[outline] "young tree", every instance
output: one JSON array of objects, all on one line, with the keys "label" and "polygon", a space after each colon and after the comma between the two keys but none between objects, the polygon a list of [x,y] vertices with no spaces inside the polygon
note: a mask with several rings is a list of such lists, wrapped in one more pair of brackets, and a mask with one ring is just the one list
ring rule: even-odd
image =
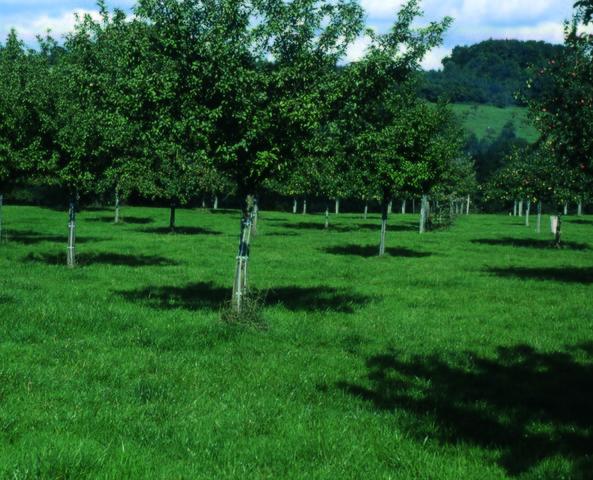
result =
[{"label": "young tree", "polygon": [[36,53],[25,49],[24,43],[19,38],[13,29],[8,35],[5,45],[0,44],[0,241],[2,237],[2,217],[3,195],[19,181],[31,174],[40,156],[39,134],[41,127],[41,120],[33,104],[37,95],[36,88],[38,78],[43,78],[43,71],[39,69],[39,59]]}]

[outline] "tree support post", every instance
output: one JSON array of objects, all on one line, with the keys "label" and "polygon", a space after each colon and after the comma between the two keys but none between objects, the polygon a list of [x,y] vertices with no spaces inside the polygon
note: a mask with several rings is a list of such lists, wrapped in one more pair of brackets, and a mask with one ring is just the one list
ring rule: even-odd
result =
[{"label": "tree support post", "polygon": [[427,220],[428,220],[429,212],[430,207],[429,204],[428,196],[424,194],[422,197],[421,202],[420,225],[419,232],[422,234],[426,232]]},{"label": "tree support post", "polygon": [[388,201],[384,198],[381,204],[381,233],[379,251],[379,256],[385,256],[386,246],[385,248],[387,226],[388,214],[389,209],[388,208]]},{"label": "tree support post", "polygon": [[67,265],[70,269],[74,267],[76,263],[75,247],[76,233],[76,212],[75,203],[72,199],[69,206],[68,238],[67,255]]},{"label": "tree support post", "polygon": [[232,300],[233,307],[237,313],[241,313],[244,299],[247,293],[248,283],[248,265],[250,249],[250,245],[252,226],[252,217],[249,213],[245,212],[241,222],[241,228],[239,250],[236,259],[236,265],[235,276],[233,285]]},{"label": "tree support post", "polygon": [[114,224],[118,224],[120,220],[120,204],[119,189],[120,188],[116,187],[115,194],[115,213]]}]

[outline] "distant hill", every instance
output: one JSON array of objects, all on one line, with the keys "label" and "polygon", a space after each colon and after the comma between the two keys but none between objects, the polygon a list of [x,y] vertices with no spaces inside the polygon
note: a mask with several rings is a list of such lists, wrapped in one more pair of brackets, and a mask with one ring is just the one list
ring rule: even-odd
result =
[{"label": "distant hill", "polygon": [[451,55],[443,60],[443,70],[425,72],[422,93],[424,97],[431,101],[443,98],[456,103],[472,103],[485,104],[503,107],[521,105],[515,98],[515,93],[522,90],[528,77],[528,68],[532,66],[539,67],[544,65],[550,60],[562,54],[563,47],[544,42],[511,40],[489,40],[470,46],[461,46],[454,49]]},{"label": "distant hill", "polygon": [[515,129],[517,137],[525,140],[530,143],[534,143],[539,137],[537,130],[529,123],[527,109],[522,107],[511,107],[503,108],[487,105],[478,105],[454,104],[452,106],[453,110],[460,118],[464,126],[469,132],[474,134],[478,140],[497,137],[502,131],[505,126],[512,123]]}]

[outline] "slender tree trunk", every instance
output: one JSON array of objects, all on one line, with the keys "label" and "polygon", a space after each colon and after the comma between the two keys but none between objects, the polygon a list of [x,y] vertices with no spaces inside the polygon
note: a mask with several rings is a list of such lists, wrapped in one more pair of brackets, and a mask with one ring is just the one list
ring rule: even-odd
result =
[{"label": "slender tree trunk", "polygon": [[522,198],[519,202],[519,216],[522,217],[523,217],[524,207],[524,202]]},{"label": "slender tree trunk", "polygon": [[116,187],[115,194],[115,214],[114,223],[117,224],[120,222],[120,205],[119,188]]},{"label": "slender tree trunk", "polygon": [[326,202],[325,217],[325,223],[324,228],[327,229],[329,228],[329,206]]},{"label": "slender tree trunk", "polygon": [[175,232],[176,218],[176,202],[172,200],[170,207],[170,219],[169,228],[171,232]]},{"label": "slender tree trunk", "polygon": [[579,200],[577,208],[577,214],[580,218],[583,214],[583,205],[582,200]]},{"label": "slender tree trunk", "polygon": [[364,213],[364,220],[367,220],[368,216],[368,202],[369,201],[365,202]]},{"label": "slender tree trunk", "polygon": [[514,202],[513,212],[513,216],[515,216],[515,218],[518,214],[518,203],[516,199]]},{"label": "slender tree trunk", "polygon": [[206,200],[204,196],[203,195],[202,200],[201,208],[205,210],[207,208],[206,205]]},{"label": "slender tree trunk", "polygon": [[298,207],[298,203],[296,198],[294,198],[293,201],[293,211],[292,209],[293,214],[296,214],[297,212]]},{"label": "slender tree trunk", "polygon": [[218,195],[214,195],[213,206],[213,210],[218,210],[219,204],[219,199]]},{"label": "slender tree trunk", "polygon": [[565,202],[564,205],[563,211],[563,215],[566,216],[568,215],[568,202]]},{"label": "slender tree trunk", "polygon": [[234,279],[232,297],[232,305],[236,312],[241,313],[245,297],[247,293],[248,285],[248,265],[250,250],[250,245],[252,230],[252,211],[250,213],[249,200],[245,199],[245,203],[242,211],[242,215],[240,227],[240,240]]},{"label": "slender tree trunk", "polygon": [[72,269],[76,264],[76,255],[75,251],[76,235],[76,210],[74,197],[70,200],[69,211],[68,234],[67,261],[67,266]]},{"label": "slender tree trunk", "polygon": [[254,236],[257,235],[257,228],[259,213],[259,205],[257,196],[254,196],[253,199],[252,221],[252,233]]},{"label": "slender tree trunk", "polygon": [[305,215],[307,214],[307,198],[303,199],[303,203],[302,214]]},{"label": "slender tree trunk", "polygon": [[538,201],[537,206],[537,218],[536,231],[537,233],[541,233],[542,213],[542,202],[540,201]]},{"label": "slender tree trunk", "polygon": [[339,215],[340,211],[340,200],[341,199],[337,198],[335,200],[335,214],[338,215]]},{"label": "slender tree trunk", "polygon": [[403,199],[401,207],[401,212],[404,216],[406,213],[406,204],[407,200],[405,199]]},{"label": "slender tree trunk", "polygon": [[559,249],[561,246],[562,223],[562,214],[559,214],[557,218],[558,218],[556,231],[555,234],[554,246]]},{"label": "slender tree trunk", "polygon": [[412,198],[412,214],[415,214],[416,212],[415,206],[416,206],[415,198]]},{"label": "slender tree trunk", "polygon": [[388,207],[388,203],[387,199],[383,198],[381,205],[381,233],[379,251],[379,256],[384,256],[385,254],[386,248],[385,244],[386,240],[386,236],[388,215],[389,208]]},{"label": "slender tree trunk", "polygon": [[393,202],[391,199],[388,204],[388,215],[391,215],[393,210]]},{"label": "slender tree trunk", "polygon": [[3,196],[4,195],[0,194],[0,244],[2,241],[2,230],[3,224],[2,226],[3,217],[2,219],[3,201]]},{"label": "slender tree trunk", "polygon": [[466,211],[466,215],[469,215],[470,213],[471,202],[471,198],[470,195],[467,195]]},{"label": "slender tree trunk", "polygon": [[419,231],[421,234],[426,232],[427,228],[427,221],[429,216],[430,210],[430,204],[427,195],[422,195],[421,204],[420,222],[420,226]]},{"label": "slender tree trunk", "polygon": [[525,217],[525,224],[528,228],[530,226],[530,222],[531,204],[531,200],[527,200],[527,203]]}]

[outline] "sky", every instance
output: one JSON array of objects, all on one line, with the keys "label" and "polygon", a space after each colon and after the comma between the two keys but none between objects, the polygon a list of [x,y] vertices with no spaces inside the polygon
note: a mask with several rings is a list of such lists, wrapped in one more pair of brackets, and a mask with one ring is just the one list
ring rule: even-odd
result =
[{"label": "sky", "polygon": [[[440,68],[442,59],[457,45],[469,45],[492,38],[500,39],[542,40],[554,43],[562,43],[563,21],[571,16],[573,0],[422,0],[422,6],[427,21],[437,20],[447,15],[453,17],[454,21],[453,25],[446,35],[444,45],[432,51],[423,61],[423,67],[427,69]],[[57,37],[72,29],[74,22],[74,12],[83,13],[96,12],[95,0],[0,0],[0,36],[2,43],[11,27],[16,28],[21,38],[33,46],[37,34],[43,34],[49,28]],[[405,0],[359,0],[367,13],[367,25],[379,31],[385,31],[392,23],[398,8]],[[348,55],[350,60],[355,60],[364,54],[366,40],[362,39],[350,48]],[[135,0],[108,0],[108,6],[129,10]]]}]

